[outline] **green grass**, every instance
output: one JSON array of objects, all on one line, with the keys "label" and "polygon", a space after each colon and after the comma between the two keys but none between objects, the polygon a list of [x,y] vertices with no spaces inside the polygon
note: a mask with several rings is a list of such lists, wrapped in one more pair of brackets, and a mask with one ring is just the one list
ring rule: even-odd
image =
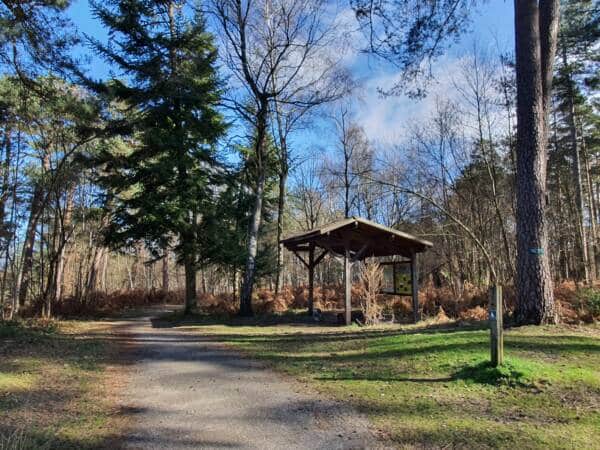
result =
[{"label": "green grass", "polygon": [[262,326],[260,321],[237,319],[228,325],[217,325],[205,316],[195,325],[190,321],[179,324],[216,338],[237,349],[307,383],[323,393],[349,402],[368,415],[386,438],[403,448],[566,448],[587,449],[600,448],[600,329],[596,326],[576,328],[558,327],[526,327],[508,330],[505,336],[505,366],[496,369],[489,366],[489,332],[481,327],[443,329],[437,326],[428,327],[345,328],[282,324],[286,320],[271,320],[271,325]]},{"label": "green grass", "polygon": [[88,324],[71,322],[0,322],[0,414],[0,449],[54,448],[70,449],[111,447],[116,429],[113,407],[106,392],[106,365],[112,360],[114,348],[109,342],[85,335]]}]

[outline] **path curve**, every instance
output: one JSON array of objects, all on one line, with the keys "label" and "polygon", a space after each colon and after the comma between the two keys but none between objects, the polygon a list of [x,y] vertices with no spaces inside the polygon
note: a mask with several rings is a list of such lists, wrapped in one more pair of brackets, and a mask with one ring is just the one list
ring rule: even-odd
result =
[{"label": "path curve", "polygon": [[128,359],[133,359],[128,383],[121,397],[121,408],[132,416],[132,427],[126,438],[125,447],[133,449],[212,449],[233,448],[256,449],[361,449],[381,448],[371,431],[367,420],[345,404],[324,398],[284,378],[254,361],[243,358],[206,336],[173,328],[152,328],[150,316],[120,321],[117,326],[119,334],[131,344]]}]

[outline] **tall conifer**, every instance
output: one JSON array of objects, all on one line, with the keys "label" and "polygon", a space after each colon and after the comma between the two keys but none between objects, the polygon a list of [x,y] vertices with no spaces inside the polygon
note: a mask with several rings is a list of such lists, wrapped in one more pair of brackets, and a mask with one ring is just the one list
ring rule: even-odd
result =
[{"label": "tall conifer", "polygon": [[168,246],[173,245],[185,270],[186,292],[186,313],[196,304],[196,278],[198,255],[198,235],[203,223],[203,211],[213,195],[217,175],[215,143],[225,130],[225,123],[217,108],[220,98],[220,84],[215,65],[217,53],[211,35],[206,32],[203,18],[199,15],[188,17],[188,5],[183,0],[112,0],[93,3],[95,14],[109,31],[110,41],[108,45],[93,40],[96,52],[119,70],[121,78],[114,78],[96,86],[120,113],[111,116],[112,131],[126,137],[131,144],[131,149],[121,153],[106,151],[103,156],[107,169],[104,180],[115,195],[112,222],[107,235],[109,241],[119,246],[142,238],[152,252],[159,254]]}]

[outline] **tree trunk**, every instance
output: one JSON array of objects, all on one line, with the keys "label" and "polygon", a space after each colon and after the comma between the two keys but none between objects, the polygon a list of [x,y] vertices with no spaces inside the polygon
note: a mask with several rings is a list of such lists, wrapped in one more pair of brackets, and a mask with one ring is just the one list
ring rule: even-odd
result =
[{"label": "tree trunk", "polygon": [[585,282],[588,283],[590,279],[589,272],[589,262],[587,238],[584,213],[585,207],[584,202],[581,163],[578,142],[573,86],[568,66],[566,47],[564,47],[562,54],[563,67],[567,78],[567,104],[568,110],[566,116],[569,129],[569,139],[572,161],[573,180],[575,185],[575,195],[578,231],[578,239],[579,253],[583,260],[583,277]]},{"label": "tree trunk", "polygon": [[257,174],[255,193],[255,199],[248,228],[247,256],[240,300],[240,310],[239,314],[242,316],[253,316],[253,311],[251,302],[256,270],[256,260],[258,248],[258,236],[260,228],[262,216],[262,211],[266,178],[266,170],[264,158],[264,145],[267,125],[266,118],[268,103],[264,100],[257,115],[257,134],[255,148]]},{"label": "tree trunk", "polygon": [[[43,209],[44,186],[41,180],[35,185],[31,203],[30,212],[25,234],[25,239],[23,244],[21,262],[21,269],[17,277],[16,286],[16,290],[19,300],[15,302],[14,308],[16,312],[25,304],[31,283],[33,263],[33,253],[35,242],[36,229]],[[42,160],[42,169],[45,174],[50,169],[50,158],[48,153],[45,153]]]},{"label": "tree trunk", "polygon": [[67,248],[71,235],[70,229],[73,209],[73,202],[74,188],[70,187],[67,191],[66,196],[65,209],[62,223],[60,226],[60,236],[59,249],[57,259],[57,266],[54,281],[54,295],[52,301],[57,302],[60,300],[63,294],[64,286],[64,275],[67,258]]},{"label": "tree trunk", "polygon": [[517,211],[517,298],[516,319],[519,324],[555,323],[556,319],[552,281],[547,251],[546,186],[547,140],[547,119],[549,96],[552,79],[552,64],[554,57],[558,24],[558,0],[541,0],[539,7],[537,0],[515,0],[516,75],[517,83],[517,172],[516,177]]},{"label": "tree trunk", "polygon": [[184,255],[185,286],[185,305],[184,314],[189,314],[195,309],[197,305],[196,284],[196,272],[197,272],[193,256],[188,255]]},{"label": "tree trunk", "polygon": [[108,291],[107,280],[107,273],[108,263],[109,253],[106,251],[104,251],[104,255],[102,259],[101,280],[101,287],[102,291],[106,293]]},{"label": "tree trunk", "polygon": [[591,272],[591,280],[594,282],[598,275],[598,271],[599,263],[597,259],[599,255],[597,245],[598,238],[597,227],[597,207],[594,196],[590,173],[590,168],[588,152],[587,151],[586,140],[582,126],[581,139],[581,149],[586,177],[586,187],[588,199],[588,210],[590,218],[591,230],[591,235],[589,245],[589,253]]},{"label": "tree trunk", "polygon": [[288,174],[287,169],[287,162],[284,168],[282,165],[279,177],[279,189],[278,208],[277,231],[277,265],[276,272],[275,295],[276,297],[278,295],[282,287],[283,255],[283,245],[281,241],[283,237],[283,223],[285,206],[286,186],[287,178]]},{"label": "tree trunk", "polygon": [[7,127],[4,131],[5,136],[4,139],[4,151],[5,149],[4,160],[2,166],[2,186],[0,194],[0,237],[8,236],[8,231],[5,218],[5,210],[6,202],[10,195],[10,172],[12,153],[12,143],[11,139],[12,135],[12,131],[10,127]]},{"label": "tree trunk", "polygon": [[261,223],[262,209],[265,181],[265,176],[264,171],[262,168],[257,181],[255,193],[255,200],[249,226],[248,236],[247,257],[241,293],[240,312],[240,316],[252,316],[253,312],[252,308],[251,301],[256,269],[256,260],[258,248],[258,235]]},{"label": "tree trunk", "polygon": [[[98,275],[100,272],[100,265],[104,258],[104,247],[95,246],[93,256],[88,275],[85,288],[84,299],[86,299],[92,293],[97,290]],[[132,285],[134,281],[130,281],[130,285]]]},{"label": "tree trunk", "polygon": [[162,290],[166,292],[167,291],[169,291],[169,280],[170,282],[169,275],[169,270],[168,266],[169,260],[168,250],[165,249],[165,253],[162,259]]}]

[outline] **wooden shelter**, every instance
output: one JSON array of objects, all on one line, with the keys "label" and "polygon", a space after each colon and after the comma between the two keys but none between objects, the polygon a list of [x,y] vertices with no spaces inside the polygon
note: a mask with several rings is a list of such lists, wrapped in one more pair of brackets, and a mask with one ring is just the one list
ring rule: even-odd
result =
[{"label": "wooden shelter", "polygon": [[345,321],[348,326],[351,322],[351,296],[352,264],[368,257],[387,257],[402,256],[410,265],[414,319],[416,323],[420,318],[418,299],[418,283],[416,270],[417,254],[425,251],[434,244],[408,234],[359,217],[351,217],[315,229],[290,236],[281,240],[282,244],[299,258],[307,268],[309,272],[309,314],[313,315],[314,293],[314,269],[327,253],[344,257],[344,277]]}]

